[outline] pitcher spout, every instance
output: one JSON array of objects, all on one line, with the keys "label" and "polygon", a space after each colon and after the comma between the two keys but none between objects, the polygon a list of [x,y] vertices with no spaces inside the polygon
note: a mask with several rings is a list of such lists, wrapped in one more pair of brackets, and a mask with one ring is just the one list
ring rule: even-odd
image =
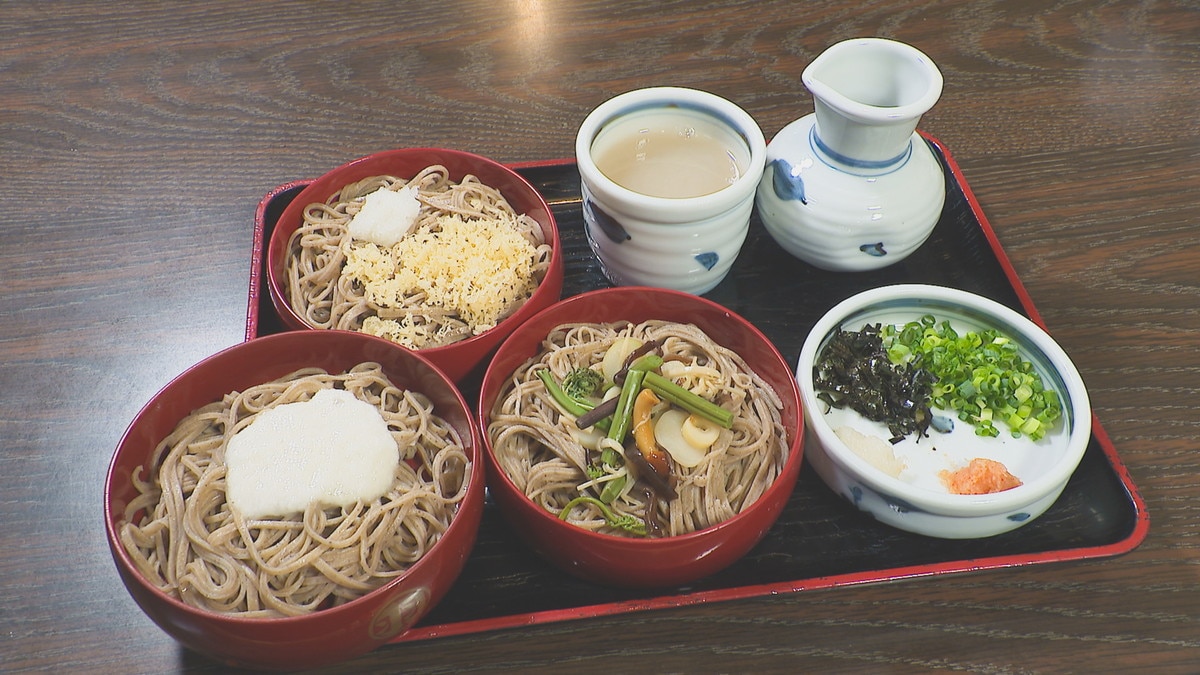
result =
[{"label": "pitcher spout", "polygon": [[880,38],[858,38],[837,43],[824,51],[803,71],[802,80],[813,96],[816,121],[814,132],[816,142],[835,159],[876,165],[896,161],[904,156],[911,137],[924,113],[931,109],[940,97],[943,85],[943,77],[933,61],[921,51],[907,44]]}]

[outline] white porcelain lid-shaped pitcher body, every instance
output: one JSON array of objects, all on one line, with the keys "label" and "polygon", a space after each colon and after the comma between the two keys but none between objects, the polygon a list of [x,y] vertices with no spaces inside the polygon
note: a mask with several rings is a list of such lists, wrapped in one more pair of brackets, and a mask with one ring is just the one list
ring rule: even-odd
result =
[{"label": "white porcelain lid-shaped pitcher body", "polygon": [[922,115],[936,103],[942,92],[943,78],[933,61],[911,45],[879,38],[860,38],[837,43],[826,50],[805,69],[802,80],[814,97],[814,112],[784,127],[768,146],[766,169],[756,199],[764,225],[779,244],[795,256],[821,268],[845,271],[876,269],[902,260],[927,239],[940,216],[945,197],[945,177],[940,163],[916,129]]}]

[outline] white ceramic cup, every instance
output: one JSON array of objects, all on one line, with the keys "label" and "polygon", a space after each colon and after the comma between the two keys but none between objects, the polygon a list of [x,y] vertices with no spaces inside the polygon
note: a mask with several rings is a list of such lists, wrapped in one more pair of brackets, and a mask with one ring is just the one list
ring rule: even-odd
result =
[{"label": "white ceramic cup", "polygon": [[[576,159],[581,178],[584,217],[588,241],[608,279],[614,284],[662,287],[701,295],[716,286],[728,273],[746,237],[756,189],[765,165],[766,144],[760,127],[750,115],[730,101],[704,91],[673,87],[657,87],[629,91],[606,101],[586,116],[576,136]],[[719,189],[699,196],[660,196],[629,188],[610,177],[596,164],[604,147],[612,146],[612,134],[624,135],[634,120],[660,120],[666,116],[678,120],[683,136],[707,135],[723,146],[739,167]],[[700,173],[712,173],[686,161],[683,166],[654,171],[670,185],[685,185]]]}]

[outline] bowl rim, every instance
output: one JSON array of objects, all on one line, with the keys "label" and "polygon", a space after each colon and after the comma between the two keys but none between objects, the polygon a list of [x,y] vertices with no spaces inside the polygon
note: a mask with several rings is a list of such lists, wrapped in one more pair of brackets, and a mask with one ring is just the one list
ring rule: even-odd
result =
[{"label": "bowl rim", "polygon": [[[522,306],[484,332],[447,345],[416,350],[434,358],[493,339],[496,334],[504,334],[524,320],[521,309],[546,293],[552,293],[556,283],[546,283],[552,276],[560,275],[564,264],[562,242],[555,215],[545,198],[528,180],[513,168],[491,158],[464,150],[428,146],[387,149],[355,158],[331,169],[305,185],[280,214],[267,242],[265,268],[268,290],[273,305],[285,323],[297,322],[308,330],[331,330],[314,327],[292,308],[286,297],[287,281],[280,265],[287,255],[287,240],[301,224],[303,211],[309,204],[326,201],[332,193],[350,182],[379,174],[373,166],[390,164],[397,159],[428,155],[441,155],[487,167],[505,174],[523,189],[527,190],[538,210],[545,214],[545,222],[537,219],[551,247],[550,266],[545,277]],[[451,180],[462,180],[460,176],[451,171]]]},{"label": "bowl rim", "polygon": [[[894,495],[912,505],[935,514],[970,517],[1012,512],[1035,501],[1065,484],[1080,462],[1090,442],[1092,417],[1086,386],[1073,362],[1062,348],[1046,331],[1031,320],[1001,303],[964,290],[929,284],[897,284],[869,289],[845,299],[831,308],[816,322],[804,342],[797,360],[795,375],[809,420],[808,431],[818,436],[822,447],[833,463],[882,495]],[[981,495],[959,495],[920,488],[886,474],[853,452],[839,439],[819,412],[825,407],[815,396],[812,374],[816,353],[829,333],[840,325],[845,317],[883,303],[906,301],[917,303],[932,302],[969,308],[976,314],[993,319],[1019,333],[1010,337],[1021,341],[1022,350],[1041,352],[1063,381],[1066,391],[1060,393],[1069,407],[1072,426],[1061,457],[1044,474],[1006,491]]]},{"label": "bowl rim", "polygon": [[[107,467],[103,487],[103,513],[106,539],[121,576],[132,578],[140,588],[177,612],[205,621],[226,623],[232,626],[281,627],[302,625],[311,622],[322,622],[343,615],[356,615],[361,605],[378,602],[381,596],[390,595],[423,568],[435,564],[433,554],[451,533],[471,528],[467,520],[458,516],[468,510],[468,497],[482,507],[486,480],[482,442],[472,409],[460,390],[444,371],[419,353],[378,337],[352,331],[337,330],[333,331],[289,331],[253,338],[224,348],[187,367],[162,387],[142,406],[126,428],[114,450]],[[160,589],[140,573],[122,544],[116,525],[125,516],[114,504],[115,481],[129,481],[129,476],[117,472],[123,449],[144,417],[152,414],[167,391],[183,386],[199,370],[228,359],[236,352],[278,342],[315,339],[307,336],[317,335],[324,336],[332,333],[341,334],[355,340],[361,339],[401,350],[427,367],[450,389],[465,415],[473,451],[467,454],[472,463],[468,476],[471,482],[455,516],[436,543],[418,560],[400,574],[381,585],[343,604],[295,616],[271,617],[249,617],[236,613],[223,613],[192,606]],[[145,466],[148,456],[140,458],[139,466]]]},{"label": "bowl rim", "polygon": [[[680,546],[704,540],[718,535],[727,529],[741,526],[752,514],[771,508],[777,492],[786,489],[784,477],[789,474],[798,474],[802,461],[806,422],[799,389],[794,378],[788,377],[780,381],[791,381],[787,392],[777,392],[786,403],[789,396],[796,406],[796,426],[783,425],[789,436],[787,442],[788,456],[773,482],[754,503],[724,521],[687,533],[670,537],[652,538],[629,537],[592,531],[567,523],[529,499],[499,466],[487,430],[490,407],[485,399],[491,389],[499,396],[513,372],[500,373],[492,368],[493,359],[485,373],[480,389],[477,415],[484,458],[497,470],[489,473],[489,488],[494,480],[502,482],[505,492],[520,497],[521,510],[545,522],[548,526],[600,548],[617,546],[651,550],[672,545]],[[782,373],[790,373],[790,367],[774,343],[750,321],[716,302],[697,295],[672,289],[643,286],[617,286],[588,291],[563,299],[540,311],[505,340],[496,355],[512,348],[516,338],[561,311],[602,296],[642,295],[647,293],[690,302],[696,302],[722,312],[753,337],[769,348]]]}]

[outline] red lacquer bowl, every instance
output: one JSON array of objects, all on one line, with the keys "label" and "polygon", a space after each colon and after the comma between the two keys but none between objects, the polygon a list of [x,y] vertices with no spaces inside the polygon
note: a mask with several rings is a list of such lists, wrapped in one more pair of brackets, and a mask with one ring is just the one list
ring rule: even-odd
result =
[{"label": "red lacquer bowl", "polygon": [[284,325],[291,330],[314,329],[288,303],[286,265],[288,240],[303,221],[303,212],[309,204],[325,201],[344,186],[372,176],[387,175],[408,178],[430,165],[444,165],[452,180],[458,181],[468,174],[474,175],[483,183],[499,190],[517,212],[528,215],[540,224],[545,239],[553,249],[550,268],[530,299],[514,313],[486,332],[449,345],[421,350],[422,355],[443,370],[456,382],[460,381],[485,359],[514,328],[535,313],[560,299],[563,280],[562,246],[554,216],[544,199],[524,178],[510,168],[485,157],[457,150],[436,148],[412,148],[385,151],[362,157],[333,169],[304,188],[284,210],[272,232],[267,248],[266,269],[270,298]]},{"label": "red lacquer bowl", "polygon": [[[104,503],[106,535],[120,577],[135,601],[154,622],[185,646],[231,665],[279,669],[311,668],[342,661],[375,648],[410,628],[442,598],[459,574],[475,542],[483,508],[485,477],[477,428],[467,403],[446,375],[419,355],[380,338],[344,331],[295,331],[254,339],[212,355],[175,378],[151,399],[133,420],[116,449],[106,476]],[[117,532],[127,503],[137,494],[129,476],[148,460],[159,442],[192,410],[221,398],[224,394],[267,382],[304,367],[315,366],[339,373],[362,361],[379,362],[394,385],[426,394],[434,403],[436,413],[451,424],[462,438],[471,465],[467,495],[443,537],[401,576],[349,603],[297,617],[267,619],[215,613],[188,606],[145,581],[120,543]]]},{"label": "red lacquer bowl", "polygon": [[[773,344],[748,321],[716,303],[688,293],[646,287],[620,287],[594,291],[563,300],[518,327],[500,347],[483,377],[478,412],[488,469],[489,491],[516,533],[539,554],[569,574],[600,584],[630,589],[681,586],[719,571],[742,557],[767,534],[793,491],[802,461],[803,419],[798,390],[790,368]],[[732,518],[711,527],[685,535],[654,539],[639,539],[590,532],[570,524],[528,499],[499,467],[486,432],[491,410],[516,369],[539,352],[541,342],[556,325],[574,322],[639,322],[650,318],[696,324],[715,341],[741,355],[748,365],[773,387],[783,401],[782,417],[787,434],[788,456],[780,474],[760,499]]]}]

